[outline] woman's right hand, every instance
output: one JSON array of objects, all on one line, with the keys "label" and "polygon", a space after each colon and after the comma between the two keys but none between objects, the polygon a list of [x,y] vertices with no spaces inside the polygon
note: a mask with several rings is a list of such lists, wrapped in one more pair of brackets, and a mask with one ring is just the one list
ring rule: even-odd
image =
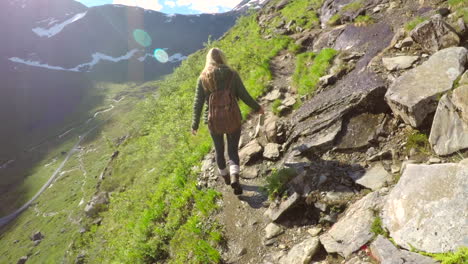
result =
[{"label": "woman's right hand", "polygon": [[191,133],[193,133],[191,134],[195,136],[197,134],[197,130],[193,129],[192,129]]}]

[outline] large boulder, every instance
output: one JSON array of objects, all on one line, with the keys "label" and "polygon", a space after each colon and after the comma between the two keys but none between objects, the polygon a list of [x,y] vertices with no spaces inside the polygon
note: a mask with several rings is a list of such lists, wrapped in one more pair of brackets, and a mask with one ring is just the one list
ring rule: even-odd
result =
[{"label": "large boulder", "polygon": [[326,233],[320,236],[320,240],[325,249],[328,253],[337,253],[345,257],[347,257],[357,250],[372,239],[373,235],[371,231],[371,227],[374,220],[374,211],[379,209],[381,207],[383,200],[383,196],[377,192],[374,192],[369,194],[354,204],[348,209],[343,217]]},{"label": "large boulder", "polygon": [[450,47],[457,46],[460,44],[460,38],[456,32],[452,27],[442,20],[442,18],[438,16],[434,16],[431,20],[423,22],[414,28],[410,33],[412,39],[422,47],[426,51],[430,53],[434,53],[442,49]]},{"label": "large boulder", "polygon": [[389,231],[391,236],[397,244],[407,249],[414,248],[427,252],[438,253],[456,250],[459,246],[468,246],[468,231],[466,224],[468,217],[468,161],[466,159],[457,164],[453,163],[430,165],[424,165],[408,164],[398,183],[390,193],[384,205],[382,216],[383,224]]},{"label": "large boulder", "polygon": [[423,256],[419,254],[403,250],[398,249],[387,239],[380,235],[379,235],[375,241],[371,245],[371,251],[373,256],[378,260],[380,264],[436,264],[437,262],[431,258]]},{"label": "large boulder", "polygon": [[405,73],[396,80],[389,88],[385,97],[394,114],[402,118],[404,122],[414,127],[419,127],[423,122],[427,116],[435,111],[437,107],[437,97],[453,88],[454,81],[463,73],[467,61],[468,51],[465,47],[454,47],[442,50],[430,57],[430,59],[421,65]]},{"label": "large boulder", "polygon": [[437,108],[432,127],[429,139],[434,151],[439,155],[448,155],[460,150],[467,149],[468,147],[468,85],[464,85],[454,90],[452,95],[447,94],[442,97]]}]

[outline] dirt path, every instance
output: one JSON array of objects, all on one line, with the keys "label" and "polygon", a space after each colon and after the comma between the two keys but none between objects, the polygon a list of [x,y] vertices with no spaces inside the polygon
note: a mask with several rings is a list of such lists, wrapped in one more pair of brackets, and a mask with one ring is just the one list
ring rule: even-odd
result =
[{"label": "dirt path", "polygon": [[[223,259],[225,263],[250,264],[264,263],[266,256],[277,249],[265,244],[265,227],[269,224],[270,220],[264,216],[269,204],[267,196],[261,189],[265,184],[265,176],[260,174],[258,178],[252,179],[241,179],[241,183],[244,193],[239,196],[234,195],[231,187],[226,185],[218,179],[214,187],[223,194],[223,198],[220,212],[215,218],[224,225],[225,229],[226,246],[222,254]],[[273,76],[271,83],[272,89],[279,89],[283,91],[291,92],[290,87],[291,77],[294,70],[294,56],[282,50],[271,62],[271,69]],[[249,127],[247,123],[243,129],[243,134],[253,133],[255,128]],[[268,112],[271,102],[261,101]],[[216,171],[216,166],[212,159],[211,171]],[[258,117],[253,117],[255,120],[256,121]]]}]

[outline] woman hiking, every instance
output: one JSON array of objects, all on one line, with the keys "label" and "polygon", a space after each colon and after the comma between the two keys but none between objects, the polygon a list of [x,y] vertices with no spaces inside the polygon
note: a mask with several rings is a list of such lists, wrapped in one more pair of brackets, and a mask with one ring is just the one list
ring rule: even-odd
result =
[{"label": "woman hiking", "polygon": [[[239,159],[238,148],[241,132],[241,114],[236,100],[239,98],[250,107],[260,114],[264,113],[263,109],[249,94],[246,90],[237,72],[230,68],[227,63],[224,53],[219,48],[212,48],[207,54],[205,67],[198,80],[195,97],[193,111],[192,134],[196,134],[199,126],[200,118],[203,106],[206,100],[209,109],[205,113],[205,121],[207,121],[209,130],[214,143],[219,174],[221,175],[227,185],[231,185],[236,195],[242,194],[242,190],[239,180]],[[229,160],[229,170],[228,170],[224,154],[224,133],[227,137],[227,144]]]}]

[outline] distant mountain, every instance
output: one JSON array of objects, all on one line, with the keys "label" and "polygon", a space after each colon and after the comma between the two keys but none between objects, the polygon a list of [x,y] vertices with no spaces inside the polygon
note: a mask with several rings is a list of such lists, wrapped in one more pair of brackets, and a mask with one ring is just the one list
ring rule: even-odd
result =
[{"label": "distant mountain", "polygon": [[[2,126],[0,133],[0,146],[10,145],[5,152],[20,146],[14,139],[21,135],[59,123],[74,111],[93,81],[103,81],[120,82],[132,81],[141,82],[154,79],[171,72],[188,55],[203,47],[209,36],[216,39],[223,35],[235,22],[238,16],[250,8],[259,5],[261,1],[244,1],[232,11],[218,14],[184,15],[175,14],[169,15],[136,7],[116,5],[107,5],[88,8],[81,4],[72,0],[7,0],[0,2],[0,34],[2,38],[0,49],[0,77],[2,81],[0,89],[0,119]],[[153,54],[159,48],[157,59]]]}]

